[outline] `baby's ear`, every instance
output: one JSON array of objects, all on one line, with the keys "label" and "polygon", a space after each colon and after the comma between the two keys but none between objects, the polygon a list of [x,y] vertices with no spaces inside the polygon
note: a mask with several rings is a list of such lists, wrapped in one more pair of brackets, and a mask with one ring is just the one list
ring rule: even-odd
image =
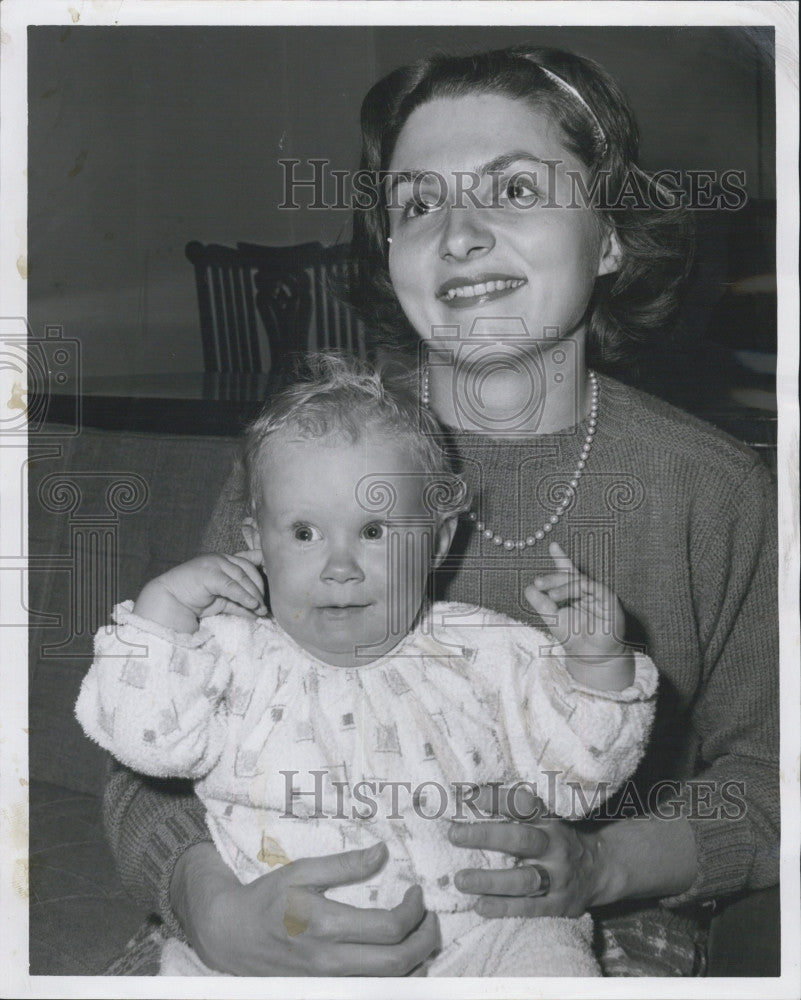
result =
[{"label": "baby's ear", "polygon": [[261,550],[261,545],[260,533],[256,521],[251,517],[246,517],[242,523],[242,532],[247,548],[253,550]]},{"label": "baby's ear", "polygon": [[458,523],[458,515],[452,515],[443,519],[436,529],[434,541],[434,548],[432,560],[432,569],[437,568],[442,562],[447,555],[453,541]]}]

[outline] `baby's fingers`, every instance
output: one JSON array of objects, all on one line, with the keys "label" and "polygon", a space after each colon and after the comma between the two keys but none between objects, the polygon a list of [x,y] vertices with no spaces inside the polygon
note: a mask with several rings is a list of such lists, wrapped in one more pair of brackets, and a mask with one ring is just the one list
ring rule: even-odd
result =
[{"label": "baby's fingers", "polygon": [[262,558],[262,554],[253,550],[246,551],[227,556],[225,558],[242,570],[255,585],[259,593],[263,593],[263,580],[259,568]]},{"label": "baby's fingers", "polygon": [[578,574],[579,572],[577,568],[558,543],[554,541],[549,544],[549,552],[558,571],[569,574]]},{"label": "baby's fingers", "polygon": [[574,580],[560,585],[547,588],[543,588],[550,599],[558,605],[561,605],[569,601],[576,601],[589,593],[581,580]]},{"label": "baby's fingers", "polygon": [[565,585],[577,577],[575,573],[569,574],[561,572],[540,575],[535,578],[534,584],[540,591],[550,591],[556,588]]},{"label": "baby's fingers", "polygon": [[260,549],[246,549],[238,552],[230,558],[241,558],[246,560],[257,566],[261,565],[263,559],[263,555]]},{"label": "baby's fingers", "polygon": [[[550,595],[556,600],[576,599],[582,596],[591,596],[600,597],[606,595],[610,590],[605,585],[580,571],[564,552],[557,542],[552,542],[549,547],[549,551],[557,567],[557,571],[539,576],[534,582],[540,589],[549,591]],[[556,596],[553,589],[577,582],[581,585],[579,590],[574,589],[569,592],[561,592],[561,596]]]},{"label": "baby's fingers", "polygon": [[540,590],[534,584],[526,587],[524,593],[527,600],[537,614],[545,618],[557,614],[559,610],[559,606],[552,600],[548,593]]},{"label": "baby's fingers", "polygon": [[220,567],[216,592],[222,599],[232,604],[254,611],[264,608],[264,602],[261,587],[261,582],[255,582],[245,570],[235,563],[230,558]]},{"label": "baby's fingers", "polygon": [[223,598],[221,598],[213,609],[213,614],[224,614],[244,618],[250,620],[255,620],[264,616],[265,610],[255,609],[244,607],[240,604],[234,603]]}]

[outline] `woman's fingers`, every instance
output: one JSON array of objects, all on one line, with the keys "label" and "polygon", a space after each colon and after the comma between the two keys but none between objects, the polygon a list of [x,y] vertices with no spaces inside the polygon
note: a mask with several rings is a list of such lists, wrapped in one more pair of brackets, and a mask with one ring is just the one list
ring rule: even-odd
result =
[{"label": "woman's fingers", "polygon": [[413,886],[408,889],[400,903],[392,909],[362,908],[346,904],[317,895],[311,900],[308,921],[309,930],[317,938],[331,942],[388,945],[398,944],[406,939],[422,922],[426,914],[420,886]]},{"label": "woman's fingers", "polygon": [[[364,911],[327,901],[318,888],[293,883],[308,880],[331,884],[338,879],[352,881],[382,866],[387,854],[381,843],[364,864],[366,851],[352,851],[346,855],[295,862],[276,869],[247,884],[240,884],[210,843],[197,845],[187,853],[193,866],[176,868],[179,910],[183,926],[190,927],[190,939],[203,960],[211,967],[235,975],[266,976],[342,976],[347,975],[404,976],[417,969],[440,943],[436,915],[423,912],[420,890],[412,888],[397,907],[387,911]],[[210,896],[189,891],[197,888],[196,878],[216,886]],[[319,929],[327,922],[340,928],[340,936],[320,936]],[[349,929],[355,934],[363,930],[362,940],[345,940]],[[373,912],[379,915],[375,922],[370,918]]]},{"label": "woman's fingers", "polygon": [[475,903],[475,911],[484,918],[533,917],[554,915],[559,916],[564,915],[560,906],[546,896],[527,898],[516,897],[484,896]]},{"label": "woman's fingers", "polygon": [[387,945],[373,944],[344,944],[336,946],[321,944],[316,949],[312,960],[315,966],[314,974],[320,976],[353,976],[398,977],[406,976],[424,962],[440,944],[439,924],[435,914],[428,912],[417,928],[400,943]]},{"label": "woman's fingers", "polygon": [[284,867],[280,873],[292,886],[303,886],[321,891],[331,887],[363,881],[380,870],[388,857],[387,847],[383,842],[379,842],[366,849],[348,851],[330,855],[300,859]]},{"label": "woman's fingers", "polygon": [[547,892],[550,882],[545,869],[534,864],[526,864],[508,869],[467,869],[457,872],[455,879],[456,888],[465,893],[483,895],[511,897],[531,897],[543,895]]},{"label": "woman's fingers", "polygon": [[448,834],[450,840],[455,846],[510,854],[517,857],[538,858],[547,850],[549,839],[545,830],[527,823],[486,822],[473,824],[467,823],[451,823]]},{"label": "woman's fingers", "polygon": [[283,924],[296,949],[309,949],[310,974],[323,976],[405,976],[421,964],[440,943],[438,923],[435,915],[425,910],[420,886],[410,886],[399,904],[391,909],[361,908],[328,899],[322,894],[326,888],[364,880],[377,872],[387,860],[386,845],[380,842],[370,848],[320,857],[301,859],[288,865],[273,875],[273,893],[277,879],[287,884]]},{"label": "woman's fingers", "polygon": [[[472,794],[463,798],[464,805],[472,810],[474,806],[476,812],[490,818],[506,818],[521,821],[532,821],[544,817],[547,813],[544,802],[536,793],[531,783],[518,782],[508,785],[497,783],[474,786]],[[452,826],[462,828],[465,824],[453,823]]]}]

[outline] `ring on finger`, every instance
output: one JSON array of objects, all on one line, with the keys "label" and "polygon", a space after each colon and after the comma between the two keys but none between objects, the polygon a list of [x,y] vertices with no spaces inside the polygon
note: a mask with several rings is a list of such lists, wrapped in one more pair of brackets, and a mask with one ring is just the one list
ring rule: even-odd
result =
[{"label": "ring on finger", "polygon": [[547,895],[551,886],[551,880],[548,870],[540,864],[527,862],[519,858],[515,860],[514,867],[519,868],[528,868],[536,870],[539,879],[539,883],[536,890],[527,894],[528,897],[537,897]]}]

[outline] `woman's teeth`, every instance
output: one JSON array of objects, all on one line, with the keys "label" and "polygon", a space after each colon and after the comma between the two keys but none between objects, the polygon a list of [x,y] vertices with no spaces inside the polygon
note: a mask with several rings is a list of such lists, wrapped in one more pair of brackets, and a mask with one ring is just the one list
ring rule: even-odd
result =
[{"label": "woman's teeth", "polygon": [[472,285],[467,285],[449,289],[445,294],[445,298],[449,300],[459,297],[476,297],[502,290],[515,288],[519,287],[526,282],[521,279],[511,279],[507,280],[495,280],[484,283]]}]

